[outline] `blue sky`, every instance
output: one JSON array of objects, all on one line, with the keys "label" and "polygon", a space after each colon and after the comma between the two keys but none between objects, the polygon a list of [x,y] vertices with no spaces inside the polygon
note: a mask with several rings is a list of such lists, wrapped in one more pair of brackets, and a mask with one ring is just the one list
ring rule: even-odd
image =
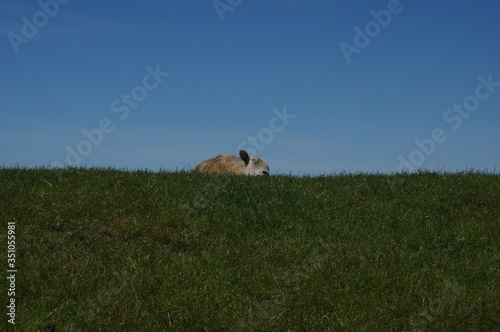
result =
[{"label": "blue sky", "polygon": [[33,167],[62,165],[160,169],[188,169],[219,152],[237,154],[240,147],[255,153],[271,165],[271,173],[316,174],[347,172],[391,172],[421,169],[456,171],[470,169],[496,171],[500,170],[500,19],[500,4],[497,0],[465,1],[385,0],[381,1],[319,0],[203,0],[135,1],[1,0],[0,8],[0,165]]}]

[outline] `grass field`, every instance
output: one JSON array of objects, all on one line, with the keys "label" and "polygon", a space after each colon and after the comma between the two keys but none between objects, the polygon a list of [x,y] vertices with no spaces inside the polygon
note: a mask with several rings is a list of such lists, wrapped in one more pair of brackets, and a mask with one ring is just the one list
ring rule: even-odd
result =
[{"label": "grass field", "polygon": [[15,283],[16,325],[9,324],[7,313],[9,281],[5,276],[0,283],[2,306],[0,330],[37,331],[50,330],[65,331],[364,331],[500,331],[500,175],[471,172],[443,174],[430,172],[390,175],[365,174],[310,177],[274,176],[262,178],[177,172],[124,171],[109,169],[68,169],[60,170],[0,168],[1,266],[6,276],[8,222],[15,223],[15,266],[17,270]]}]

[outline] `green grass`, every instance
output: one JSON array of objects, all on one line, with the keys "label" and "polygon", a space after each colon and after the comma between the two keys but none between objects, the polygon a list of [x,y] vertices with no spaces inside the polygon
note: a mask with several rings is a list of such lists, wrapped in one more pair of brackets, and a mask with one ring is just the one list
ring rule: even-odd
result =
[{"label": "green grass", "polygon": [[264,178],[172,172],[124,171],[109,169],[68,169],[60,170],[0,168],[0,237],[3,271],[7,270],[7,221],[16,222],[16,295],[17,313],[15,327],[7,323],[8,283],[5,277],[0,283],[2,307],[0,330],[41,331],[48,324],[54,324],[57,331],[219,331],[223,330],[268,331],[500,331],[500,176],[473,172],[446,174],[427,172],[391,175],[347,174],[317,177],[274,176]]}]

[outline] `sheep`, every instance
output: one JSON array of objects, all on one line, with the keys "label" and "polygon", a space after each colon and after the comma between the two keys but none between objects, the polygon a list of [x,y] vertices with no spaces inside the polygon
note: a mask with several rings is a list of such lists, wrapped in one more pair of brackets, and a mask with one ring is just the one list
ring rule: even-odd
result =
[{"label": "sheep", "polygon": [[266,163],[256,156],[250,158],[248,154],[245,150],[239,150],[239,157],[228,154],[220,154],[202,162],[195,167],[192,171],[198,172],[221,173],[239,174],[259,176],[268,176],[270,168]]}]

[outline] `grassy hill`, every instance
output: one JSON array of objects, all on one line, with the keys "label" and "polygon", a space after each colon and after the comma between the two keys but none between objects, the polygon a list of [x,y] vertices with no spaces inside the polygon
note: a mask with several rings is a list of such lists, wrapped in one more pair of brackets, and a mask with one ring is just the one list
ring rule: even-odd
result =
[{"label": "grassy hill", "polygon": [[3,270],[7,270],[7,222],[15,222],[16,252],[16,325],[9,324],[7,314],[9,280],[2,278],[0,283],[2,310],[0,330],[39,331],[56,327],[56,331],[211,331],[230,330],[253,331],[489,331],[500,330],[500,176],[470,172],[455,174],[422,173],[391,175],[344,174],[336,176],[308,177],[274,176],[263,178],[239,176],[98,169],[0,169],[0,248]]}]

